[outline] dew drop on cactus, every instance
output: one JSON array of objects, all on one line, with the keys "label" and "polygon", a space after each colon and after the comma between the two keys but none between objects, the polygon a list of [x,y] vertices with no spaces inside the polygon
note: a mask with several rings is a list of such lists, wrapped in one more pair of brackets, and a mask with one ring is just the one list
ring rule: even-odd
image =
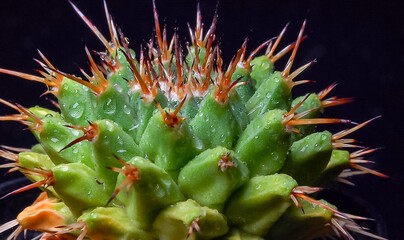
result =
[{"label": "dew drop on cactus", "polygon": [[[63,72],[62,67],[56,66],[41,52],[37,61],[42,69],[36,75],[0,68],[1,73],[44,84],[49,89],[44,93],[52,96],[53,110],[37,106],[28,108],[1,98],[0,103],[15,112],[0,117],[0,121],[16,121],[28,127],[39,143],[27,149],[4,146],[0,153],[5,162],[0,167],[23,173],[32,183],[0,197],[0,201],[7,201],[7,197],[37,188],[43,192],[14,219],[0,226],[0,233],[14,230],[8,239],[15,239],[26,230],[39,232],[37,239],[87,239],[91,240],[146,239],[312,239],[324,237],[351,239],[358,234],[377,239],[384,239],[360,227],[357,221],[369,219],[342,212],[331,202],[318,198],[317,193],[334,181],[350,183],[348,177],[358,174],[369,173],[381,177],[388,176],[360,165],[368,162],[362,157],[377,150],[358,146],[354,139],[345,137],[369,124],[373,119],[360,124],[341,118],[328,118],[323,115],[329,108],[351,102],[351,98],[328,97],[336,83],[322,91],[312,91],[302,96],[295,96],[293,89],[309,81],[299,79],[299,74],[314,64],[315,59],[301,66],[295,66],[295,59],[306,37],[304,21],[294,42],[284,44],[283,38],[287,31],[287,26],[276,36],[256,47],[251,53],[247,53],[247,40],[243,42],[229,63],[223,61],[216,35],[217,15],[208,29],[203,29],[201,13],[198,6],[195,28],[189,27],[189,43],[185,45],[176,31],[170,36],[168,30],[160,25],[156,4],[153,0],[155,35],[135,53],[120,28],[115,25],[104,1],[109,37],[104,36],[82,12],[71,2],[73,9],[103,44],[106,50],[93,52],[86,49],[90,70],[81,70],[81,76]],[[315,128],[320,124],[343,124],[347,129],[336,133]],[[283,57],[287,64],[278,69],[273,64]]]}]

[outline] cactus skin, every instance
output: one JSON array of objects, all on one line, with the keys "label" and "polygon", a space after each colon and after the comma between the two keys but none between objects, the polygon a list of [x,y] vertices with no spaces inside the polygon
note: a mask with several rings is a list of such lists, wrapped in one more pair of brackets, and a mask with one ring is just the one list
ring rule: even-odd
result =
[{"label": "cactus skin", "polygon": [[[333,212],[327,209],[318,206],[313,204],[306,201],[301,201],[302,207],[304,210],[304,212],[297,208],[292,207],[288,208],[288,209],[271,229],[268,234],[268,239],[310,239],[317,231],[321,230],[321,226],[327,224],[331,219],[333,215]],[[321,200],[319,201],[332,208],[336,208],[325,201]]]},{"label": "cactus skin", "polygon": [[[363,230],[352,220],[358,217],[339,212],[335,206],[323,200],[316,200],[306,195],[320,191],[319,186],[325,186],[347,174],[345,170],[353,168],[382,177],[386,176],[360,165],[362,156],[375,150],[367,149],[351,152],[343,148],[354,147],[353,140],[342,138],[368,124],[371,120],[332,135],[329,131],[316,132],[316,124],[352,123],[346,119],[321,118],[324,108],[344,104],[352,100],[348,98],[324,97],[334,88],[335,84],[320,92],[298,97],[293,96],[293,87],[308,81],[292,81],[314,61],[290,71],[299,47],[304,38],[305,21],[302,26],[296,41],[275,53],[286,31],[286,26],[277,37],[260,45],[246,58],[246,40],[228,65],[223,64],[220,51],[215,41],[216,15],[204,37],[199,8],[195,30],[190,28],[191,40],[186,55],[176,33],[168,44],[166,30],[161,29],[154,0],[155,35],[146,49],[136,53],[128,47],[128,42],[112,20],[104,1],[111,40],[107,40],[73,3],[73,8],[103,43],[106,50],[97,54],[101,56],[101,64],[97,64],[86,48],[92,74],[83,73],[87,80],[60,71],[40,52],[41,60],[37,60],[43,69],[38,76],[0,68],[0,72],[45,84],[57,100],[57,110],[35,107],[28,108],[0,99],[0,103],[13,109],[19,113],[0,117],[0,121],[17,121],[27,125],[39,143],[30,149],[8,148],[0,149],[0,156],[10,161],[0,167],[21,172],[33,183],[9,193],[0,199],[38,187],[44,192],[14,220],[0,226],[0,233],[19,225],[9,238],[16,237],[25,229],[43,232],[41,239],[111,239],[230,239],[309,239],[334,235],[352,239],[349,230],[378,239],[384,239]],[[274,62],[290,53],[289,58],[283,70],[276,69]],[[265,54],[257,56],[266,47]],[[340,229],[336,235],[331,229]]]},{"label": "cactus skin", "polygon": [[284,212],[292,203],[289,198],[292,191],[297,185],[297,182],[289,176],[284,174],[273,174],[275,175],[259,176],[251,178],[249,182],[238,190],[229,200],[225,210],[226,216],[228,216],[230,223],[238,227],[242,230],[248,233],[260,236],[264,236],[265,234]]}]

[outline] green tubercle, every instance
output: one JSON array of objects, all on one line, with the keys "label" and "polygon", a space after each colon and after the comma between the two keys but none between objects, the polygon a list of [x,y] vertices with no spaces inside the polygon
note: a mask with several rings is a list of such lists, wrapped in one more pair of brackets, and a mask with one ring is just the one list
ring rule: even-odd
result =
[{"label": "green tubercle", "polygon": [[297,182],[292,178],[285,174],[275,174],[273,175],[261,176],[253,177],[243,186],[232,195],[225,209],[225,213],[231,224],[236,226],[242,230],[248,233],[260,236],[264,236],[275,222],[279,219],[286,210],[292,203],[290,196],[293,189],[297,186]]},{"label": "green tubercle", "polygon": [[213,149],[207,149],[192,160],[181,170],[178,179],[178,183],[181,190],[187,198],[193,199],[203,206],[214,208],[221,210],[232,193],[246,182],[247,182],[249,175],[248,169],[245,163],[241,162],[232,151],[222,147],[217,147]]},{"label": "green tubercle", "polygon": [[212,239],[224,235],[228,230],[227,222],[225,216],[216,210],[201,206],[192,199],[188,199],[188,200],[172,205],[160,212],[153,224],[153,228],[156,234],[159,239],[173,240],[182,239]]},{"label": "green tubercle", "polygon": [[287,131],[283,121],[283,116],[286,112],[285,111],[276,109],[267,112],[261,116],[254,119],[251,122],[240,136],[235,146],[234,150],[241,161],[246,163],[250,171],[250,176],[265,175],[272,174],[278,172],[282,167],[286,158],[288,149],[290,144],[290,135]]}]

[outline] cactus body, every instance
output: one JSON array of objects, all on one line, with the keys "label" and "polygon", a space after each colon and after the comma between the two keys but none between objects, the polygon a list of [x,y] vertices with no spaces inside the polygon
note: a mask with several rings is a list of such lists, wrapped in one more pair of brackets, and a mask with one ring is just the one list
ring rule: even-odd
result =
[{"label": "cactus body", "polygon": [[[381,176],[385,176],[359,165],[361,156],[374,151],[369,149],[352,153],[341,148],[352,147],[353,140],[341,138],[367,124],[369,121],[335,134],[316,130],[316,124],[352,123],[344,119],[321,118],[324,108],[349,102],[350,99],[324,98],[333,86],[317,94],[313,93],[293,99],[292,87],[307,81],[293,81],[310,63],[291,71],[298,48],[304,38],[305,21],[295,41],[281,50],[277,50],[287,27],[274,39],[261,45],[246,59],[246,41],[228,65],[224,64],[215,41],[216,16],[204,37],[199,10],[195,29],[190,29],[191,42],[186,55],[176,33],[168,44],[166,30],[161,31],[157,11],[154,5],[155,36],[145,50],[135,54],[112,20],[105,5],[111,40],[107,40],[72,3],[74,8],[101,40],[107,50],[97,53],[102,57],[99,65],[86,48],[92,74],[83,73],[87,80],[65,73],[53,66],[42,53],[39,62],[44,69],[40,77],[4,69],[0,72],[44,83],[57,100],[56,110],[34,107],[28,109],[1,99],[0,102],[18,112],[0,119],[18,121],[28,126],[40,144],[28,149],[0,150],[0,156],[13,162],[2,166],[21,171],[33,183],[9,194],[16,194],[38,186],[45,192],[14,221],[0,227],[0,233],[15,225],[20,225],[14,236],[25,229],[44,232],[42,239],[88,239],[92,240],[145,239],[264,239],[268,233],[271,239],[308,239],[334,234],[328,226],[334,223],[334,229],[343,229],[337,236],[353,237],[348,233],[356,223],[345,226],[338,217],[345,216],[332,205],[307,196],[336,179],[341,172],[351,167]],[[289,52],[290,56],[283,70],[275,70],[274,63]],[[265,55],[254,56],[268,45]],[[370,237],[383,239],[367,232]]]}]

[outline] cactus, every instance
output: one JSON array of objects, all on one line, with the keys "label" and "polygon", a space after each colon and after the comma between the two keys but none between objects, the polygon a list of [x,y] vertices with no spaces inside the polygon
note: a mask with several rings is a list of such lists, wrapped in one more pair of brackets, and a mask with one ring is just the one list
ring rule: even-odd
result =
[{"label": "cactus", "polygon": [[[17,112],[0,117],[0,121],[17,121],[27,126],[39,143],[29,149],[6,147],[0,150],[0,156],[9,161],[0,167],[23,173],[32,183],[1,197],[1,201],[11,195],[37,188],[43,190],[39,197],[13,220],[0,226],[0,233],[17,227],[8,239],[16,238],[25,230],[40,231],[39,239],[109,239],[265,239],[308,239],[331,236],[352,239],[356,233],[376,239],[385,239],[362,229],[355,221],[367,219],[342,212],[325,200],[316,200],[317,192],[334,181],[350,182],[346,177],[360,173],[368,173],[383,177],[387,176],[361,165],[367,162],[361,158],[376,149],[361,148],[357,151],[348,151],[357,146],[354,139],[344,138],[349,134],[369,124],[373,119],[360,124],[346,119],[321,117],[326,108],[351,102],[350,98],[327,97],[336,84],[317,93],[311,92],[303,96],[294,96],[291,88],[309,81],[296,80],[299,74],[315,62],[310,62],[292,71],[295,57],[305,35],[305,20],[295,41],[280,49],[287,26],[274,38],[262,44],[247,55],[247,39],[241,46],[228,64],[224,64],[215,34],[217,15],[205,33],[198,7],[195,28],[190,28],[190,41],[185,52],[177,32],[169,39],[165,28],[161,28],[155,2],[153,6],[155,25],[155,36],[138,52],[132,50],[122,32],[114,23],[104,1],[110,36],[109,41],[73,3],[73,8],[101,41],[107,50],[95,53],[101,58],[98,64],[91,52],[86,48],[91,74],[82,70],[83,78],[62,71],[40,52],[40,60],[36,60],[43,69],[36,75],[0,68],[2,73],[45,84],[57,101],[53,102],[56,110],[35,106],[28,108],[0,98],[1,103]],[[315,128],[319,124],[353,124],[342,132],[320,131]],[[280,70],[274,67],[275,62],[289,54],[285,67]]]}]

